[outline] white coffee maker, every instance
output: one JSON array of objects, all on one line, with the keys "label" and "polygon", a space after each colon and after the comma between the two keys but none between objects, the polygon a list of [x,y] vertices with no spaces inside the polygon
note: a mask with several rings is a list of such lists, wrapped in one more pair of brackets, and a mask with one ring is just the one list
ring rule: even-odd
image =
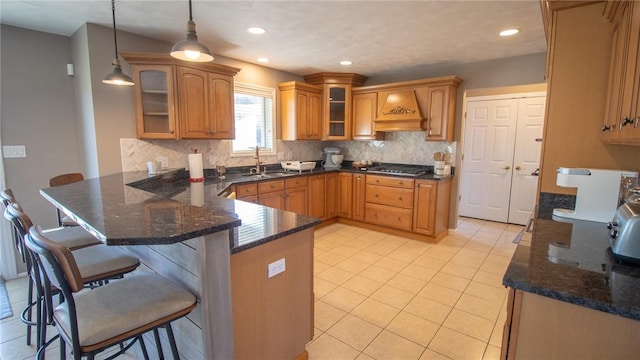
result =
[{"label": "white coffee maker", "polygon": [[322,167],[326,170],[333,170],[340,169],[342,163],[344,159],[344,155],[341,153],[341,149],[336,147],[328,147],[324,149],[323,160],[321,163]]}]

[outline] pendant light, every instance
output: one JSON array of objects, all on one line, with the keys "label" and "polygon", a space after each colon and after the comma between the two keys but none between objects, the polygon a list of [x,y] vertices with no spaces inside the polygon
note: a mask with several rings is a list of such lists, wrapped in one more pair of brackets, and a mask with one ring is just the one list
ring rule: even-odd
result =
[{"label": "pendant light", "polygon": [[174,44],[171,50],[170,55],[175,58],[186,61],[195,62],[209,62],[214,59],[209,49],[197,41],[197,37],[195,27],[192,16],[192,5],[191,0],[189,0],[189,20],[187,24],[187,28],[186,39],[178,42]]},{"label": "pendant light", "polygon": [[133,79],[127,75],[123,73],[120,62],[118,57],[117,42],[116,30],[115,9],[115,0],[111,0],[112,5],[113,27],[114,37],[115,57],[112,63],[113,67],[113,71],[105,76],[101,82],[112,85],[134,85]]}]

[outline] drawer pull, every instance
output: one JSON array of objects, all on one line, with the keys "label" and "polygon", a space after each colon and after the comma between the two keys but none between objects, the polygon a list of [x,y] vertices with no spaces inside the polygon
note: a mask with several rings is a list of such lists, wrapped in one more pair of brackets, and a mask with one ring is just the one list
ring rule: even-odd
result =
[{"label": "drawer pull", "polygon": [[401,181],[400,180],[399,185],[403,185],[403,182]]},{"label": "drawer pull", "polygon": [[377,193],[373,195],[375,196],[374,197],[378,198],[379,196],[379,194]]},{"label": "drawer pull", "polygon": [[399,197],[398,200],[401,201],[404,199],[401,197]]}]

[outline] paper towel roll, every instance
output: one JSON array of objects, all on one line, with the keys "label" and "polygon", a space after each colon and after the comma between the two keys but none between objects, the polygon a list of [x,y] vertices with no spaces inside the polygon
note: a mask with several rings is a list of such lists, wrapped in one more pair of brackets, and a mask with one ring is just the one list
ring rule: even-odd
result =
[{"label": "paper towel roll", "polygon": [[190,185],[190,191],[191,205],[200,207],[204,205],[204,182],[191,182]]},{"label": "paper towel roll", "polygon": [[188,154],[189,171],[190,177],[190,181],[204,181],[203,170],[203,162],[201,153],[196,153],[194,154]]}]

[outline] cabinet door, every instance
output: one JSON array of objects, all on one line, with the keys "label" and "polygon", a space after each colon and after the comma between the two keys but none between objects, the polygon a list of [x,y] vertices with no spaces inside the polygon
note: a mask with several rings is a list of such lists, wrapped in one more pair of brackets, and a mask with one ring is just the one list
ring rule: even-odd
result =
[{"label": "cabinet door", "polygon": [[629,79],[634,84],[631,96],[631,108],[629,116],[634,120],[633,126],[630,132],[629,137],[636,140],[640,138],[640,4],[634,2],[630,4],[632,8],[631,26],[630,30],[631,32],[628,55],[629,57],[628,66],[630,67],[628,73],[630,77],[633,73],[633,77]]},{"label": "cabinet door", "polygon": [[296,139],[306,139],[310,136],[309,123],[309,103],[310,93],[306,91],[301,90],[297,90],[296,92]]},{"label": "cabinet door", "polygon": [[297,187],[285,190],[285,209],[294,213],[303,215],[307,215],[307,186],[303,187]]},{"label": "cabinet door", "polygon": [[326,187],[325,218],[330,219],[338,216],[338,173],[330,173],[326,175]]},{"label": "cabinet door", "polygon": [[373,92],[353,95],[353,104],[352,129],[352,140],[384,140],[384,133],[374,131],[374,122],[377,115],[377,93]]},{"label": "cabinet door", "polygon": [[353,211],[352,218],[356,220],[365,221],[365,194],[366,184],[365,175],[361,174],[354,174],[353,177]]},{"label": "cabinet door", "polygon": [[325,92],[324,123],[325,135],[323,139],[330,140],[348,140],[350,133],[351,114],[350,111],[351,85],[331,84],[325,86]]},{"label": "cabinet door", "polygon": [[322,98],[320,93],[308,92],[308,112],[307,121],[308,119],[307,128],[307,139],[321,139],[322,125]]},{"label": "cabinet door", "polygon": [[227,76],[216,74],[209,74],[208,77],[209,105],[207,123],[207,127],[208,137],[212,139],[235,139],[234,99],[233,80],[232,76]]},{"label": "cabinet door", "polygon": [[424,114],[427,118],[427,133],[426,140],[433,141],[439,140],[444,141],[453,141],[453,129],[454,119],[450,119],[450,117],[454,112],[453,108],[450,112],[451,94],[451,86],[443,85],[441,86],[429,86],[427,91],[428,95],[428,113]]},{"label": "cabinet door", "polygon": [[623,102],[626,77],[626,54],[628,45],[630,20],[629,19],[629,5],[624,2],[621,6],[620,14],[616,19],[611,36],[612,42],[610,58],[609,79],[606,102],[605,118],[602,135],[603,140],[608,141],[616,140],[620,138],[620,132],[623,127]]},{"label": "cabinet door", "polygon": [[418,181],[415,188],[414,211],[413,231],[419,233],[432,236],[434,235],[435,217],[437,182],[433,181]]},{"label": "cabinet door", "polygon": [[208,108],[207,103],[208,95],[208,74],[203,71],[188,68],[178,67],[178,88],[179,108],[181,131],[181,137],[185,139],[198,139],[207,138],[207,128]]},{"label": "cabinet door", "polygon": [[282,210],[285,210],[286,205],[285,202],[284,191],[277,191],[258,195],[258,203],[265,206]]},{"label": "cabinet door", "polygon": [[338,216],[348,218],[352,218],[352,182],[353,174],[349,173],[339,173],[338,178]]},{"label": "cabinet door", "polygon": [[132,68],[132,74],[135,84],[136,110],[136,129],[137,137],[141,139],[177,139],[179,134],[176,124],[176,113],[175,105],[176,99],[174,82],[173,67],[169,65],[134,65]]},{"label": "cabinet door", "polygon": [[[325,175],[315,175],[313,176],[309,176],[308,183],[308,215],[312,217],[324,219],[326,218],[326,201],[325,199],[327,195],[326,190],[326,179]],[[335,197],[335,191],[334,194]]]}]

